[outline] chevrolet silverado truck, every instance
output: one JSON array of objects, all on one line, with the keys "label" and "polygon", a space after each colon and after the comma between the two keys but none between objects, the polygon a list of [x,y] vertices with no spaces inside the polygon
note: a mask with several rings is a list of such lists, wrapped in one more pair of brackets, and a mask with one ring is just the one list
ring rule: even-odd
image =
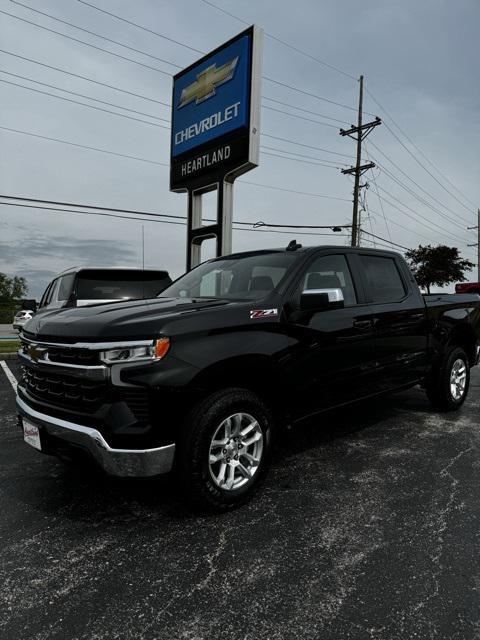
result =
[{"label": "chevrolet silverado truck", "polygon": [[202,507],[220,510],[235,507],[249,499],[258,488],[267,471],[272,448],[278,429],[317,414],[320,429],[325,410],[420,384],[437,410],[456,410],[462,405],[468,393],[471,367],[478,363],[480,335],[480,298],[476,295],[442,295],[423,297],[404,259],[394,252],[334,246],[303,248],[293,241],[286,249],[253,251],[209,260],[179,278],[157,298],[51,311],[34,317],[22,334],[19,355],[23,368],[16,401],[25,441],[45,453],[65,457],[76,451],[85,453],[109,474],[120,476],[152,476],[174,470],[186,496]]}]

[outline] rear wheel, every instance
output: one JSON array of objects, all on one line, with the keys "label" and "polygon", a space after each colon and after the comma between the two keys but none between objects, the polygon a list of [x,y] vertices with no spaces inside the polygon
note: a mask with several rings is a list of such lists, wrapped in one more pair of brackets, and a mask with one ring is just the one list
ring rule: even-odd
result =
[{"label": "rear wheel", "polygon": [[458,409],[464,402],[468,392],[470,381],[470,368],[468,358],[464,350],[459,347],[452,347],[446,354],[441,364],[434,368],[426,388],[427,395],[433,406],[438,409],[444,411],[450,411]]},{"label": "rear wheel", "polygon": [[269,409],[257,395],[250,391],[238,388],[231,388],[214,393],[194,408],[186,420],[181,440],[178,444],[177,472],[186,498],[200,508],[219,510],[231,509],[247,502],[258,490],[267,472],[270,459],[273,422]]}]

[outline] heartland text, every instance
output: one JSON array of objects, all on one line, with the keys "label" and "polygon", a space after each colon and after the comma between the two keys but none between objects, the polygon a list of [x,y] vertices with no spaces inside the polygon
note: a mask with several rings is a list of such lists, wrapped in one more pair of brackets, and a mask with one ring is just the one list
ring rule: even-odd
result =
[{"label": "heartland text", "polygon": [[205,154],[187,162],[182,163],[181,170],[181,175],[186,176],[201,169],[204,169],[228,159],[231,153],[231,149],[228,144],[224,147],[216,150],[216,151]]}]

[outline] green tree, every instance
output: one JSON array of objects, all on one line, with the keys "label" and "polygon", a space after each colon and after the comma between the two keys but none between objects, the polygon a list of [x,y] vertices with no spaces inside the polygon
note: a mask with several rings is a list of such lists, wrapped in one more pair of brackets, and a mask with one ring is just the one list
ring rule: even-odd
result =
[{"label": "green tree", "polygon": [[471,271],[475,264],[468,260],[461,258],[458,248],[441,245],[434,247],[430,245],[424,246],[420,245],[417,249],[412,249],[406,252],[406,258],[413,273],[420,287],[425,288],[429,294],[432,285],[441,287],[453,283],[466,281],[465,272]]},{"label": "green tree", "polygon": [[5,274],[0,272],[0,301],[5,304],[11,304],[25,296],[28,290],[27,282],[24,277],[16,276],[10,277]]}]

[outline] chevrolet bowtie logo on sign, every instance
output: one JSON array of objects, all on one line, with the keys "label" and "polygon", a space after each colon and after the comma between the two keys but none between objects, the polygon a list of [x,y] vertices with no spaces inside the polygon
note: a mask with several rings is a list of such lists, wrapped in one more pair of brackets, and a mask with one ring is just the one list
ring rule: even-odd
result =
[{"label": "chevrolet bowtie logo on sign", "polygon": [[197,105],[215,95],[217,87],[229,81],[234,77],[235,71],[239,58],[238,57],[218,67],[214,64],[210,66],[202,72],[197,75],[197,79],[188,86],[183,89],[180,97],[179,108],[183,107],[195,100]]}]

